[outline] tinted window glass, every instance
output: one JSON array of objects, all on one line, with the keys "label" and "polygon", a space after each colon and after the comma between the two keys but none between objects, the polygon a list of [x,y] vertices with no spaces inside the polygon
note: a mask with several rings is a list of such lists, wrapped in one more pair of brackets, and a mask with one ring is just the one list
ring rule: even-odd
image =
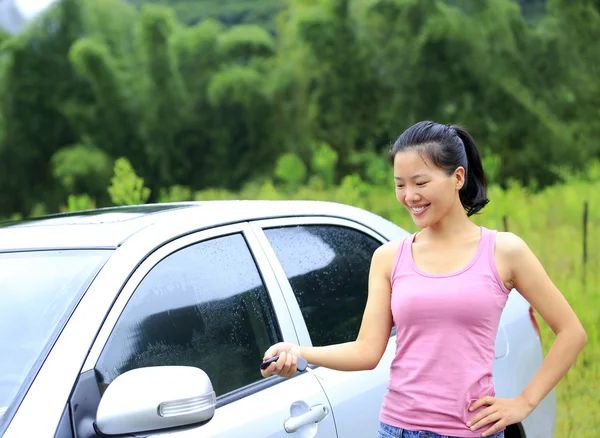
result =
[{"label": "tinted window glass", "polygon": [[254,261],[243,237],[238,234],[207,241],[185,248],[169,256],[152,269],[138,287],[124,310],[101,355],[96,369],[101,391],[121,373],[135,368],[162,365],[184,365],[200,367],[209,375],[217,396],[221,395],[261,379],[258,368],[267,347],[281,340],[270,301]]},{"label": "tinted window glass", "polygon": [[369,236],[356,230],[339,226],[316,225],[276,228],[264,230],[279,259],[295,293],[310,334],[313,345],[324,345],[355,340],[359,330],[368,294],[368,277],[372,254],[381,243]]}]

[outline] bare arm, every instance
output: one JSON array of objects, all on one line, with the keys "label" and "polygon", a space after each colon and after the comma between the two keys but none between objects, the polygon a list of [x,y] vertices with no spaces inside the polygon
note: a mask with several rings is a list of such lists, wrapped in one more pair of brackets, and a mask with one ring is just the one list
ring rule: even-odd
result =
[{"label": "bare arm", "polygon": [[280,359],[261,373],[266,377],[271,374],[277,374],[288,377],[295,373],[296,359],[298,355],[302,357],[312,364],[343,371],[367,370],[375,368],[383,355],[390,335],[392,324],[392,319],[390,303],[391,299],[391,288],[390,281],[391,269],[398,246],[398,242],[389,242],[377,249],[373,255],[369,273],[368,297],[359,333],[355,341],[327,346],[311,347],[299,347],[284,343],[273,345],[265,354],[264,358],[267,359],[279,354]]},{"label": "bare arm", "polygon": [[507,261],[510,273],[511,283],[540,315],[553,331],[556,337],[551,348],[537,373],[521,394],[533,409],[538,405],[566,374],[573,364],[586,343],[587,337],[584,329],[575,313],[563,295],[553,283],[536,257],[523,240],[511,233],[499,233],[498,244],[502,259]]},{"label": "bare arm", "polygon": [[506,426],[520,422],[530,414],[566,374],[583,348],[587,338],[584,330],[575,313],[562,294],[549,278],[541,264],[525,243],[512,233],[498,233],[496,241],[496,260],[507,287],[516,288],[521,294],[544,319],[556,335],[553,345],[536,374],[520,395],[511,399],[496,398],[488,396],[480,399],[471,405],[470,411],[488,405],[467,422],[467,426],[474,430],[489,426],[481,435],[486,437],[499,431]]},{"label": "bare arm", "polygon": [[387,244],[377,249],[373,256],[369,276],[369,288],[368,297],[359,333],[355,341],[341,344],[319,347],[300,347],[301,356],[305,358],[310,363],[338,370],[349,371],[372,369],[376,367],[384,353],[391,332],[392,320],[390,302],[391,296],[390,275],[397,242],[393,244]]}]

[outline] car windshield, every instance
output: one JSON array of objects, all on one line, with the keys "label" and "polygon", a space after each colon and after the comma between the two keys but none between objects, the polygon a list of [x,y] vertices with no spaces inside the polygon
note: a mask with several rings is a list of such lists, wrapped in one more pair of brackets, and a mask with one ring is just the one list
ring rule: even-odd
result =
[{"label": "car windshield", "polygon": [[92,280],[111,254],[109,250],[54,250],[6,253],[0,255],[0,426],[8,420],[5,416],[34,377],[45,356],[75,305]]}]

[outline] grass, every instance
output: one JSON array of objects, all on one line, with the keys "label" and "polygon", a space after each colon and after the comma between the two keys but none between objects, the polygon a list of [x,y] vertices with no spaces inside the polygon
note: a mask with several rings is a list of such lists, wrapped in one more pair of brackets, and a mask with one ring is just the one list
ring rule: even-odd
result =
[{"label": "grass", "polygon": [[[577,275],[569,276],[562,273],[550,272],[556,283],[568,300],[581,320],[588,334],[588,343],[580,355],[576,363],[563,380],[559,384],[557,388],[557,400],[558,404],[556,430],[555,437],[597,438],[600,434],[600,340],[598,334],[598,330],[600,322],[600,314],[598,310],[599,293],[598,288],[598,262],[594,269],[588,269],[588,278],[585,285]],[[546,324],[541,321],[543,343],[545,352],[549,349],[554,338],[554,334]],[[570,242],[565,240],[565,245]]]}]

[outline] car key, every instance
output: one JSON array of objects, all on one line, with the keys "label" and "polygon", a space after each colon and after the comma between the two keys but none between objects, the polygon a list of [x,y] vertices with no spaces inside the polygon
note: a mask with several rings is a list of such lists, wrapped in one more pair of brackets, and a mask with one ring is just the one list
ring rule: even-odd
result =
[{"label": "car key", "polygon": [[[297,371],[301,372],[306,370],[308,366],[308,362],[303,358],[302,357],[298,357],[297,364]],[[275,356],[263,362],[260,367],[261,370],[265,370],[271,363],[276,362],[279,358],[279,356]]]}]

